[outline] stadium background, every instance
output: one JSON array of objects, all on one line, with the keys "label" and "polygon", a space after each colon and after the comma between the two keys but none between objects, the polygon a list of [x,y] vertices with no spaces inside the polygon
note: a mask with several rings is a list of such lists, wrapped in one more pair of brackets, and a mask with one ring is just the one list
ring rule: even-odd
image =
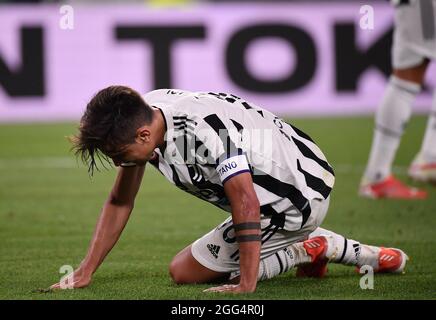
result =
[{"label": "stadium background", "polygon": [[[71,154],[66,136],[73,134],[87,101],[99,89],[112,84],[128,85],[141,92],[164,87],[234,93],[285,117],[313,137],[324,151],[338,174],[326,227],[368,243],[402,247],[412,258],[407,273],[400,277],[376,275],[374,290],[362,290],[359,285],[360,277],[351,268],[332,266],[328,277],[322,281],[295,278],[292,273],[260,284],[256,293],[244,297],[268,299],[351,298],[433,298],[436,286],[433,227],[435,223],[436,193],[434,188],[424,186],[430,191],[429,199],[421,202],[373,201],[357,198],[357,187],[368,156],[373,126],[373,113],[382,95],[390,67],[390,50],[393,10],[387,1],[181,1],[0,1],[0,243],[0,299],[212,299],[233,297],[201,293],[204,286],[174,286],[167,273],[167,265],[174,254],[220,222],[225,216],[210,205],[200,202],[174,188],[152,169],[148,169],[130,221],[119,243],[96,274],[92,285],[87,289],[45,294],[32,293],[34,289],[48,286],[60,279],[59,268],[63,265],[77,266],[85,254],[99,211],[113,181],[115,170],[103,171],[90,180],[85,169]],[[414,114],[401,145],[393,170],[405,180],[407,167],[419,147],[431,101],[431,89],[436,85],[436,70],[434,64],[427,73],[425,89],[415,103]],[[374,29],[365,29],[360,26],[364,4],[374,9]]]}]

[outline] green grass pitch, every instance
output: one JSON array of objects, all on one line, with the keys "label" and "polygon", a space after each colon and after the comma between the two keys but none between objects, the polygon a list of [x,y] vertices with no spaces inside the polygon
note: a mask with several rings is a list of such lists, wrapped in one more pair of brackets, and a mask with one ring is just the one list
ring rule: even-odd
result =
[{"label": "green grass pitch", "polygon": [[[424,186],[430,193],[429,200],[416,202],[398,201],[374,201],[357,197],[357,187],[368,156],[373,126],[372,117],[356,118],[298,119],[291,122],[314,138],[336,170],[336,181],[329,212],[323,226],[365,243],[401,247],[411,256],[405,275],[375,275],[374,290],[362,290],[359,285],[360,275],[351,267],[331,265],[326,279],[296,279],[295,270],[271,280],[259,283],[257,291],[249,295],[206,294],[201,291],[209,285],[173,285],[168,274],[168,265],[173,255],[225,219],[227,214],[206,203],[182,192],[168,182],[150,166],[147,169],[134,211],[120,241],[94,276],[91,286],[85,289],[71,290],[45,294],[33,293],[34,289],[47,287],[60,279],[59,268],[63,265],[77,266],[85,254],[101,207],[111,187],[116,170],[105,171],[90,179],[85,168],[77,162],[69,151],[69,145],[65,137],[75,132],[76,124],[0,125],[0,299],[338,299],[434,299],[436,295],[436,241],[434,230],[436,223],[436,187]],[[407,182],[406,167],[419,149],[426,122],[426,117],[416,116],[412,120],[402,142],[395,164],[396,173]]]}]

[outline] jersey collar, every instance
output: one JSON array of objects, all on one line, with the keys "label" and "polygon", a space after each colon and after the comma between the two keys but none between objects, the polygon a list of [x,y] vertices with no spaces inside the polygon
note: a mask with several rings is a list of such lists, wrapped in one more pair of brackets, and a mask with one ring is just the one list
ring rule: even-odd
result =
[{"label": "jersey collar", "polygon": [[153,107],[159,109],[164,119],[166,128],[163,148],[159,148],[163,156],[164,154],[166,149],[169,143],[170,144],[175,139],[173,138],[174,132],[174,127],[173,116],[169,107],[159,106],[153,105]]}]

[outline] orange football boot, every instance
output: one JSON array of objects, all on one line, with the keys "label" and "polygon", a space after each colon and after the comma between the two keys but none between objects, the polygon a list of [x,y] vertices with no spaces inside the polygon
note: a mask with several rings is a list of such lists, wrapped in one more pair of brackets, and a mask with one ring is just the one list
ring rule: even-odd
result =
[{"label": "orange football boot", "polygon": [[427,192],[416,188],[407,186],[397,179],[392,175],[381,181],[376,183],[372,183],[364,184],[360,187],[359,193],[361,196],[376,199],[384,198],[395,199],[423,199],[427,198]]},{"label": "orange football boot", "polygon": [[319,236],[310,239],[303,242],[303,245],[308,255],[310,255],[313,261],[310,263],[298,266],[296,276],[299,277],[311,277],[320,278],[324,277],[327,272],[327,264],[329,260],[326,256],[328,245],[327,239],[323,236]]}]

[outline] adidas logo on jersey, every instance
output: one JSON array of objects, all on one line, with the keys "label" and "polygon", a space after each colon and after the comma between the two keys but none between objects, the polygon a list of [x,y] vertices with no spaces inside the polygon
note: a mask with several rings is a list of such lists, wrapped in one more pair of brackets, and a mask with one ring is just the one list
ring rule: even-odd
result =
[{"label": "adidas logo on jersey", "polygon": [[212,244],[208,244],[207,247],[211,253],[215,258],[218,258],[218,254],[220,250],[220,246]]}]

